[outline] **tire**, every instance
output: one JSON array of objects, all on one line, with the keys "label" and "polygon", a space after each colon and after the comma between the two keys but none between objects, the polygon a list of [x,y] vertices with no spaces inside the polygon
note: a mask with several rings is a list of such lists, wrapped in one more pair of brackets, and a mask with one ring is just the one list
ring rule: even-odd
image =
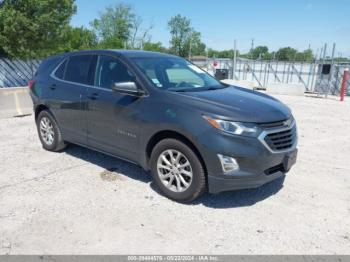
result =
[{"label": "tire", "polygon": [[[67,144],[63,141],[61,132],[59,127],[56,121],[52,115],[48,110],[44,110],[39,113],[39,114],[36,121],[37,129],[39,137],[40,140],[44,149],[55,152],[59,151],[65,148]],[[49,129],[47,128],[49,125]]]},{"label": "tire", "polygon": [[[165,196],[173,200],[180,202],[191,202],[205,192],[206,188],[206,178],[204,166],[194,151],[187,144],[175,139],[164,139],[157,144],[152,151],[150,163],[151,171],[154,180],[158,187]],[[192,177],[188,175],[192,172]],[[165,161],[163,157],[165,157],[167,161]],[[173,158],[173,162],[169,160]]]}]

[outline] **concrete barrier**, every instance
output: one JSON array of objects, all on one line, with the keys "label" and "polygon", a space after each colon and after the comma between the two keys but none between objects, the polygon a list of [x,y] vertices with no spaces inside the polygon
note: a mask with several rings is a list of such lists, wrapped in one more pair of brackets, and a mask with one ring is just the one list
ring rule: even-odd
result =
[{"label": "concrete barrier", "polygon": [[297,83],[268,83],[266,87],[266,92],[271,94],[286,95],[303,96],[306,90],[303,84]]},{"label": "concrete barrier", "polygon": [[29,91],[27,87],[16,87],[12,88],[0,88],[0,119],[5,118],[24,115],[33,114],[33,107],[32,101],[29,95]]},{"label": "concrete barrier", "polygon": [[229,79],[225,79],[220,81],[223,82],[223,83],[235,86],[246,88],[252,90],[255,88],[255,83],[253,81],[243,80],[235,80]]}]

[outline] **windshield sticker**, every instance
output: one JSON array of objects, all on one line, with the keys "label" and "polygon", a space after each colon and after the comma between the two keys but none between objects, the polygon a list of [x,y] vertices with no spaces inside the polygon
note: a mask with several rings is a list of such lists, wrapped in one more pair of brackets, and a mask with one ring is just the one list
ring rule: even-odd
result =
[{"label": "windshield sticker", "polygon": [[156,86],[161,87],[162,87],[162,85],[157,78],[152,78],[152,81]]}]

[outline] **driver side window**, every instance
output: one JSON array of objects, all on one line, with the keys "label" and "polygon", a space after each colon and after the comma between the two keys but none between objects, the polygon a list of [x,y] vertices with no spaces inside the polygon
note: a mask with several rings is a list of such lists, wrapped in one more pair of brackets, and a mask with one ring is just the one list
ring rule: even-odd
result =
[{"label": "driver side window", "polygon": [[124,82],[134,82],[135,78],[126,66],[120,61],[116,58],[110,56],[100,55],[98,61],[97,67],[96,69],[95,86],[104,88],[111,89],[115,83]]},{"label": "driver side window", "polygon": [[204,80],[191,71],[185,68],[169,68],[171,69],[166,69],[166,73],[170,82],[171,86],[175,86],[181,84],[182,82],[186,82],[191,84],[195,86],[204,86],[205,84]]}]

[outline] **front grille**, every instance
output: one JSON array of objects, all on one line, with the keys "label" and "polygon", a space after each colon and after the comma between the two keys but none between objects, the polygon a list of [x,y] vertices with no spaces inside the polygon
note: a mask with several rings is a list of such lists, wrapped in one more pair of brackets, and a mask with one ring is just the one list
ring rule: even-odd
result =
[{"label": "front grille", "polygon": [[296,139],[296,128],[294,124],[293,126],[288,129],[279,129],[279,130],[275,132],[271,131],[265,135],[264,140],[269,147],[274,151],[281,151],[286,150],[292,148],[295,143]]}]

